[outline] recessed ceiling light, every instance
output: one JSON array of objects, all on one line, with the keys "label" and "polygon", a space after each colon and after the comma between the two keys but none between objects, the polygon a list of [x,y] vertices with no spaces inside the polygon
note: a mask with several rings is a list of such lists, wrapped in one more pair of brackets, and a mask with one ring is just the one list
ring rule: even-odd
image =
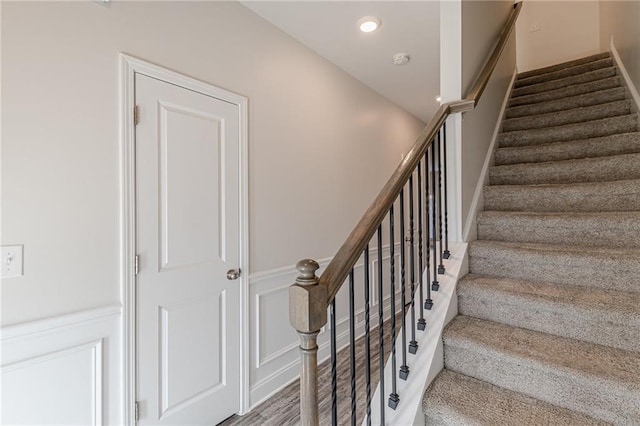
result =
[{"label": "recessed ceiling light", "polygon": [[381,23],[379,18],[372,16],[365,16],[358,20],[358,26],[362,32],[368,33],[374,31],[380,27]]},{"label": "recessed ceiling light", "polygon": [[434,99],[438,102],[441,102],[442,100],[441,96],[438,96]]}]

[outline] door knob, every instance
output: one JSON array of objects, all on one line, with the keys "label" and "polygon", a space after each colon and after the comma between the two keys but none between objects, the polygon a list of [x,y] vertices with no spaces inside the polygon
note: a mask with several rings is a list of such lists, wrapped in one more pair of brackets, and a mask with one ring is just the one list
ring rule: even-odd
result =
[{"label": "door knob", "polygon": [[226,276],[228,280],[236,280],[240,277],[241,271],[240,269],[231,269],[227,271]]}]

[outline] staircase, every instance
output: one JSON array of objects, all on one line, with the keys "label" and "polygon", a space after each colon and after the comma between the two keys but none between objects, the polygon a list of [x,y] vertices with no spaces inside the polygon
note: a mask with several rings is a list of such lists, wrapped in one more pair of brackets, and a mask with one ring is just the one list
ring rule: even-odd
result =
[{"label": "staircase", "polygon": [[529,72],[519,74],[509,103],[484,198],[486,210],[478,214],[478,239],[469,245],[469,274],[458,283],[459,314],[443,332],[445,367],[425,392],[423,407],[427,424],[557,425],[640,424],[640,134],[638,115],[627,95],[609,52]]}]

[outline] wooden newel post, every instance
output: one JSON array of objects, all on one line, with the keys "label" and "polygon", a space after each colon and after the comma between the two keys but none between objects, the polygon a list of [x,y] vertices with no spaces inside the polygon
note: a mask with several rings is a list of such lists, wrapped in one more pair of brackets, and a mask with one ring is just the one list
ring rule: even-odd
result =
[{"label": "wooden newel post", "polygon": [[289,311],[290,323],[297,331],[300,337],[301,370],[300,389],[300,424],[304,426],[318,425],[318,393],[317,336],[322,328],[327,322],[327,289],[319,284],[319,280],[315,273],[320,268],[316,261],[309,259],[299,261],[296,267],[300,274],[289,290]]}]

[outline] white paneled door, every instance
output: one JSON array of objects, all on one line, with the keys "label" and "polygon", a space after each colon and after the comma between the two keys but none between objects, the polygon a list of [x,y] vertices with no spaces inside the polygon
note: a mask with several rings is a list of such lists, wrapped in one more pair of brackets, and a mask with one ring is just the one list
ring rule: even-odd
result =
[{"label": "white paneled door", "polygon": [[240,331],[238,318],[241,281],[227,278],[227,271],[239,267],[239,140],[240,136],[239,107],[223,100],[140,74],[135,75],[135,99],[137,107],[136,156],[137,252],[139,256],[139,272],[137,278],[137,399],[139,406],[139,423],[145,425],[214,425],[238,411],[240,399]]}]

